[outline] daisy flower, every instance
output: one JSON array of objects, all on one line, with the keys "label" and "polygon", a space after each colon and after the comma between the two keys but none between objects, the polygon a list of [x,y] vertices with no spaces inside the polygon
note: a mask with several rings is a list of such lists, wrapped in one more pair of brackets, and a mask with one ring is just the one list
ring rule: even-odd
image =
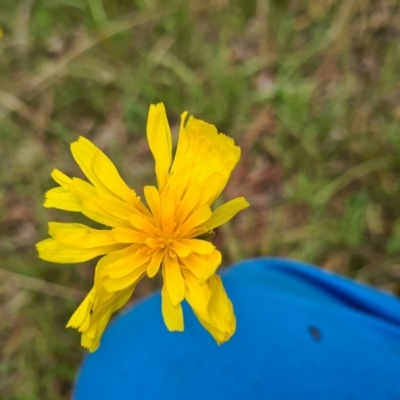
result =
[{"label": "daisy flower", "polygon": [[101,256],[96,266],[93,287],[67,323],[67,327],[76,328],[81,334],[81,345],[95,352],[112,314],[123,306],[130,298],[138,282],[145,276],[152,278],[161,270],[163,280],[161,310],[166,327],[171,331],[184,331],[184,321],[181,304],[184,299],[188,302],[200,322],[220,344],[226,341],[235,333],[236,322],[232,304],[216,271],[221,263],[221,254],[211,242],[214,229],[223,224],[249,205],[243,197],[231,200],[212,211],[211,207],[226,185],[233,169],[240,159],[240,150],[231,138],[217,132],[216,127],[191,117],[186,122],[187,112],[182,114],[177,148],[173,159],[171,133],[163,103],[150,106],[147,127],[147,137],[151,151],[154,157],[157,186],[144,186],[144,200],[123,181],[112,161],[90,141],[82,137],[70,145],[72,155],[89,182],[76,177],[70,178],[57,169],[50,174],[59,186],[47,191],[44,206],[81,213],[90,219],[104,225],[104,229],[95,229],[82,224],[49,222],[49,233],[51,237],[36,244],[41,259],[57,263],[79,263]]}]

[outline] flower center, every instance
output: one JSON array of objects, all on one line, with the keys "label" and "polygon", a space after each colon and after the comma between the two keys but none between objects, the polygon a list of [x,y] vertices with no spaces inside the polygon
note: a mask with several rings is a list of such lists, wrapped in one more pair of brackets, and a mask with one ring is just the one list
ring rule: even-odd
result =
[{"label": "flower center", "polygon": [[159,245],[160,248],[164,249],[169,247],[172,243],[173,242],[171,238],[167,237],[161,237],[163,238],[159,238],[158,240],[160,244]]}]

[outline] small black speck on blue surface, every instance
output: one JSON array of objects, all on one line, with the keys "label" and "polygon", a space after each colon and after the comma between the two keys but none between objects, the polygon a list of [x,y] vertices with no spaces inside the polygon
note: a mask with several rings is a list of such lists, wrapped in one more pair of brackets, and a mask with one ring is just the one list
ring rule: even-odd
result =
[{"label": "small black speck on blue surface", "polygon": [[321,341],[322,339],[322,334],[321,330],[314,326],[309,325],[308,330],[312,339],[315,341]]}]

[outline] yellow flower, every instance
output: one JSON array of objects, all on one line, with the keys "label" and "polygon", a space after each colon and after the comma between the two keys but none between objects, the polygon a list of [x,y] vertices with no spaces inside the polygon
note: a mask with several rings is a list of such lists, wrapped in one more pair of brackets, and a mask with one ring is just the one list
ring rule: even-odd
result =
[{"label": "yellow flower", "polygon": [[161,268],[163,278],[162,299],[162,315],[169,331],[183,331],[184,325],[181,302],[186,299],[201,323],[219,343],[227,341],[234,333],[236,326],[235,315],[220,278],[215,273],[221,262],[221,254],[208,239],[212,236],[213,229],[226,222],[249,205],[244,198],[236,198],[211,211],[211,205],[225,187],[232,171],[240,157],[240,150],[229,137],[219,133],[214,126],[190,117],[185,125],[186,112],[182,114],[177,150],[173,161],[171,135],[163,103],[150,106],[147,127],[147,138],[154,157],[158,187],[148,185],[144,189],[145,205],[134,191],[128,187],[109,158],[87,139],[81,137],[71,145],[72,155],[90,182],[76,178],[70,178],[57,170],[52,171],[52,177],[60,186],[47,191],[44,206],[80,213],[109,228],[98,230],[81,224],[49,222],[50,238],[37,243],[39,255],[42,259],[58,263],[76,263],[103,256],[97,263],[93,287],[69,321],[67,327],[77,328],[82,334],[81,344],[92,352],[98,348],[102,334],[112,314],[126,303],[132,294],[138,281],[145,276],[154,277]]}]

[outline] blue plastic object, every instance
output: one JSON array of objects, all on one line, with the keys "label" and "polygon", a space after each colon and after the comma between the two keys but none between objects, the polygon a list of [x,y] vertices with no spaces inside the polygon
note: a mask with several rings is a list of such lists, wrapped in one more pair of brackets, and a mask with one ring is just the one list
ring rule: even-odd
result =
[{"label": "blue plastic object", "polygon": [[248,260],[223,272],[222,277],[227,291],[234,305],[237,319],[237,330],[231,341],[219,346],[197,321],[189,307],[185,305],[185,332],[173,333],[167,331],[162,320],[160,295],[156,294],[144,300],[114,321],[104,334],[100,348],[86,357],[77,380],[74,395],[74,400],[118,400],[122,399],[207,400],[265,399],[280,400],[337,400],[400,399],[400,301],[394,297],[302,263],[276,258]]}]

